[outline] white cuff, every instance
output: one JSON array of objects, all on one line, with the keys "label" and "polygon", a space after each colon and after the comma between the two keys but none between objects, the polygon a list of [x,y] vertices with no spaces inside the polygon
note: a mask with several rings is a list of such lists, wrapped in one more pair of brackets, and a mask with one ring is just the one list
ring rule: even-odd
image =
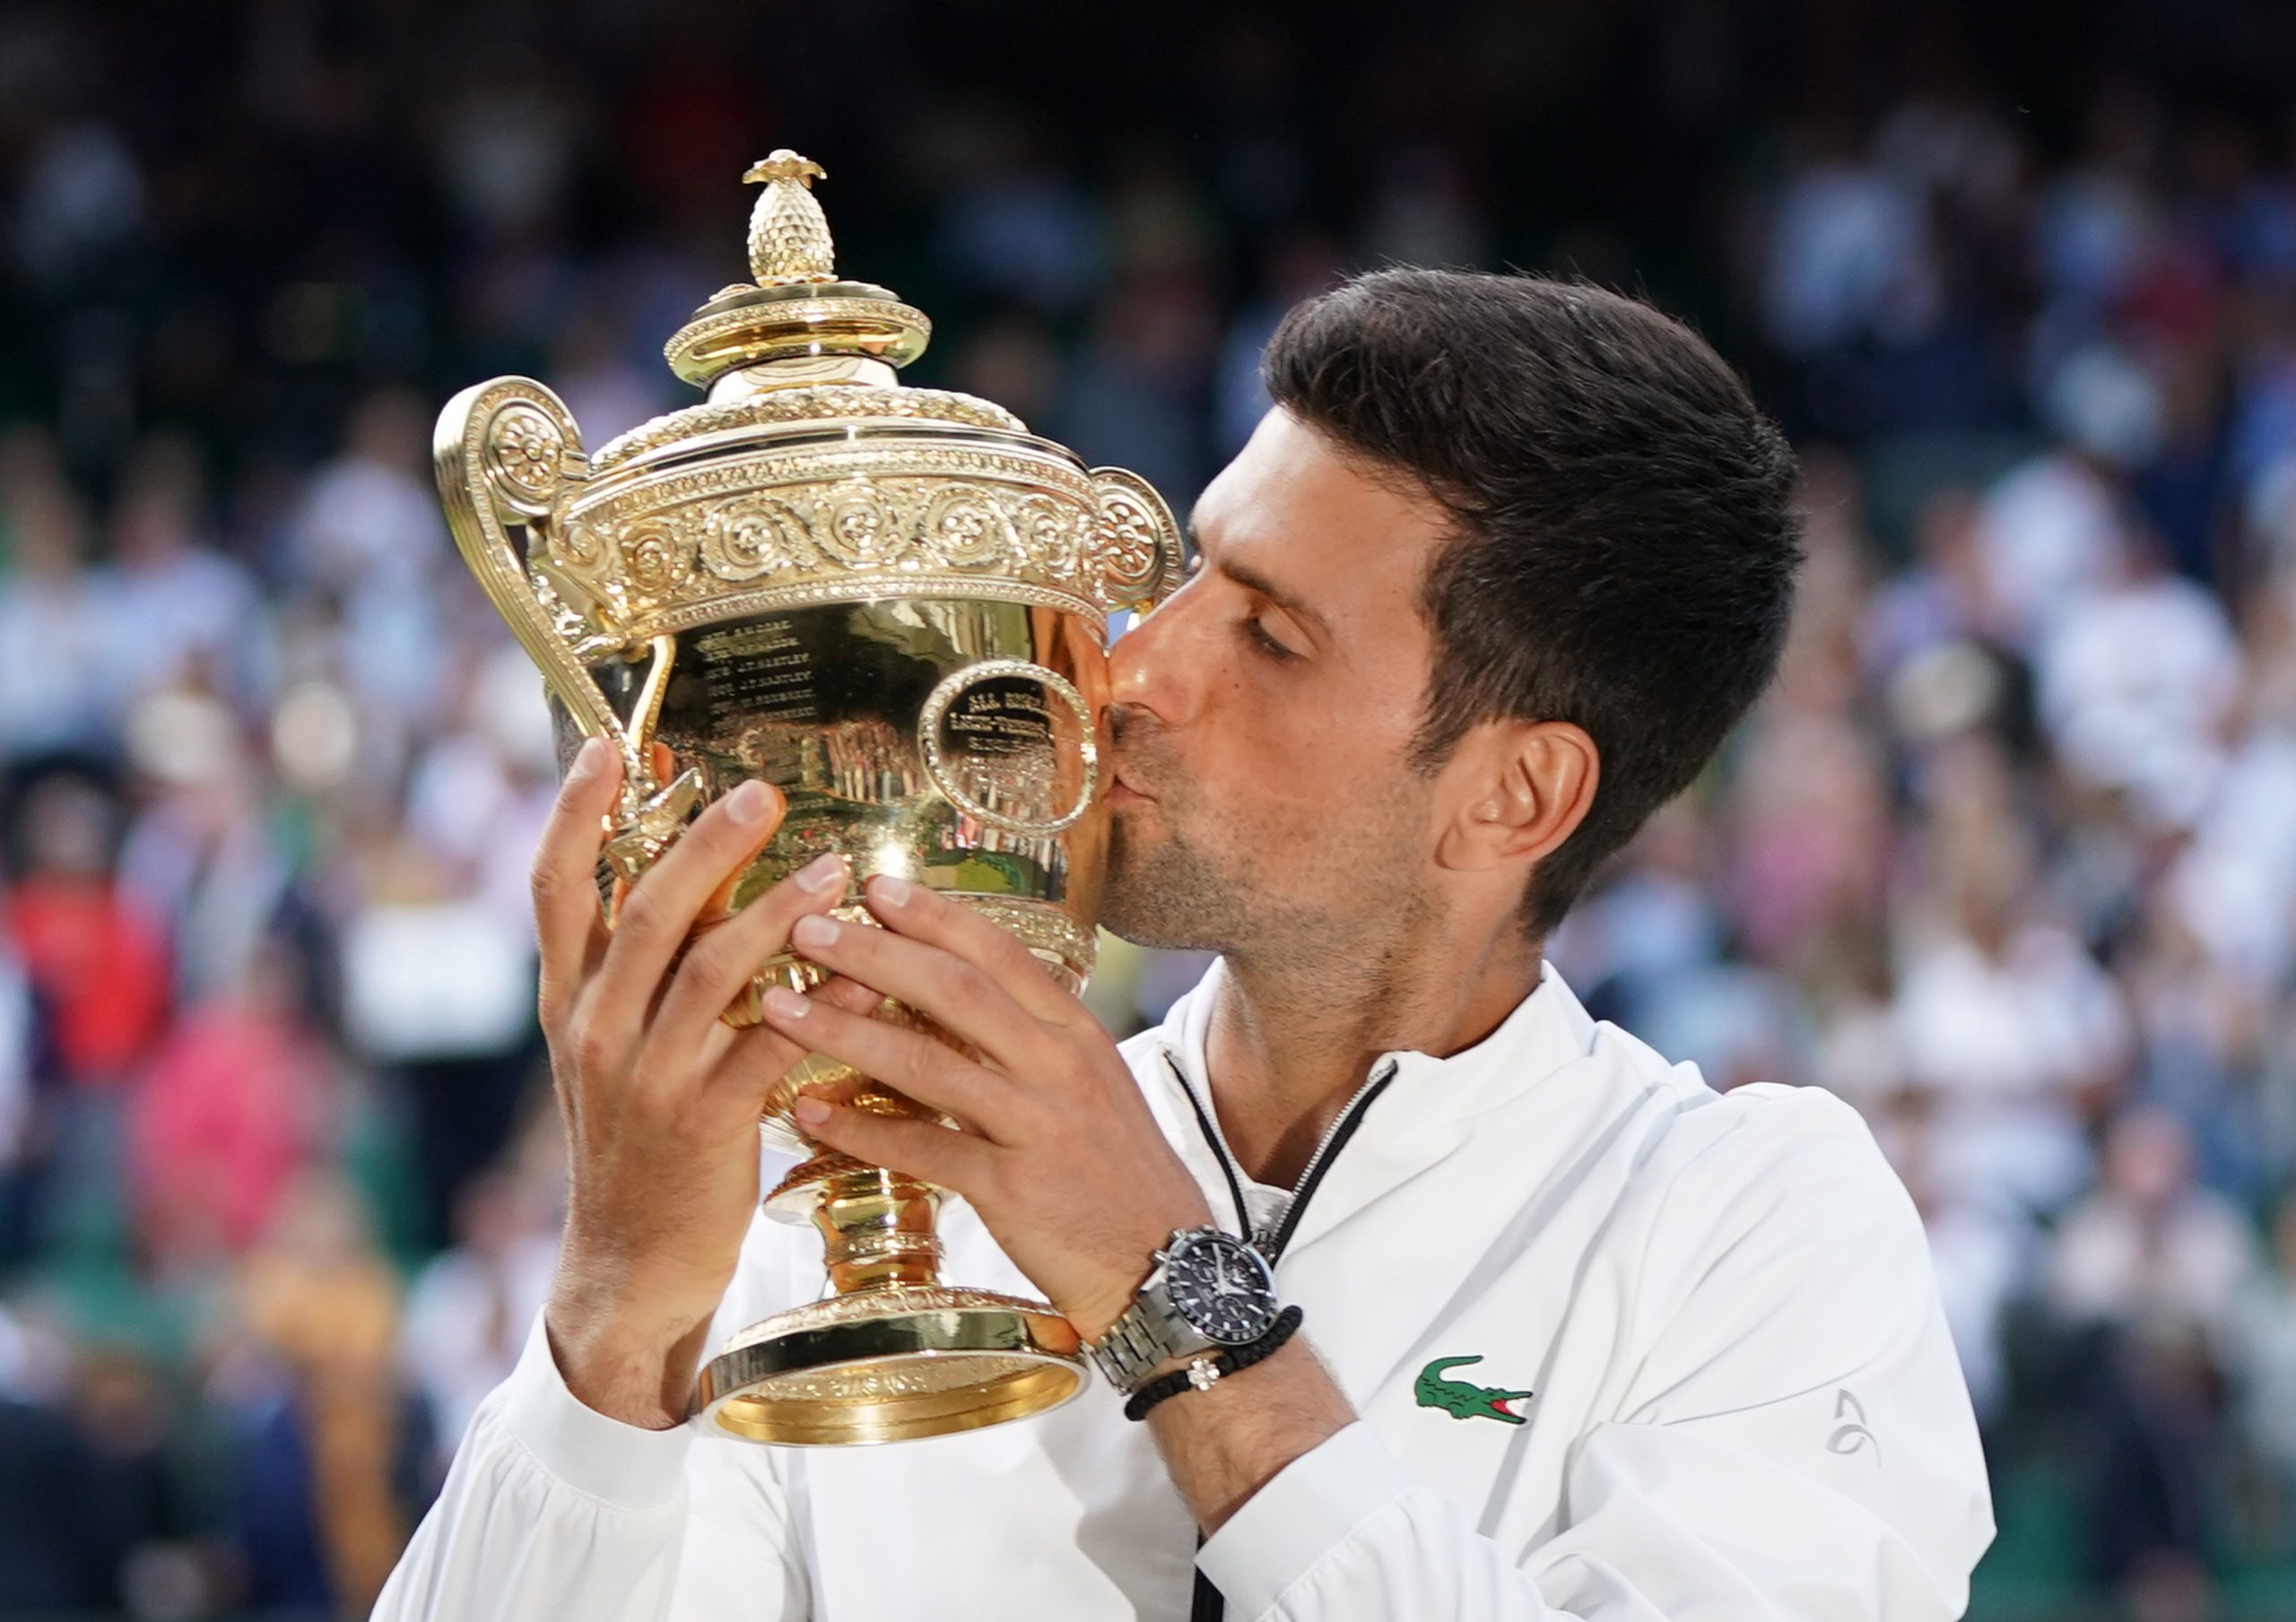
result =
[{"label": "white cuff", "polygon": [[1260,1617],[1273,1608],[1280,1595],[1339,1546],[1365,1520],[1407,1492],[1413,1484],[1370,1425],[1359,1419],[1293,1461],[1247,1500],[1198,1550],[1196,1564],[1222,1593],[1229,1616],[1239,1622]]},{"label": "white cuff", "polygon": [[629,1425],[595,1411],[570,1392],[551,1352],[542,1314],[538,1313],[518,1362],[501,1389],[500,1422],[551,1477],[609,1505],[632,1510],[654,1509],[671,1501],[679,1490],[693,1432],[685,1425],[657,1432]]}]

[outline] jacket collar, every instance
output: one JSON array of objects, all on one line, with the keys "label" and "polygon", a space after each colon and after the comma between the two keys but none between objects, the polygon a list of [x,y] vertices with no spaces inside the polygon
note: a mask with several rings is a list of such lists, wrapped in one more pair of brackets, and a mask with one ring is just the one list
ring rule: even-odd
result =
[{"label": "jacket collar", "polygon": [[[1409,1097],[1411,1115],[1427,1122],[1457,1122],[1505,1103],[1593,1049],[1596,1025],[1550,959],[1542,959],[1540,983],[1484,1040],[1450,1055],[1438,1056],[1413,1050],[1389,1050],[1373,1063],[1373,1072],[1391,1063],[1398,1073],[1383,1097]],[[1213,1097],[1209,1082],[1208,1038],[1213,1012],[1227,976],[1224,959],[1215,959],[1200,982],[1174,1003],[1152,1039],[1208,1108]],[[1166,1066],[1166,1086],[1173,1085]]]},{"label": "jacket collar", "polygon": [[[1411,1050],[1393,1050],[1378,1057],[1366,1081],[1392,1063],[1395,1078],[1372,1099],[1343,1152],[1331,1158],[1291,1240],[1292,1253],[1378,1196],[1445,1158],[1468,1139],[1475,1117],[1521,1097],[1592,1050],[1597,1028],[1551,962],[1543,962],[1540,983],[1490,1036],[1470,1048],[1442,1057]],[[1225,978],[1224,963],[1215,962],[1196,986],[1178,1001],[1150,1037],[1143,1077],[1165,1119],[1168,1133],[1221,1212],[1231,1199],[1222,1162],[1234,1166],[1226,1146],[1205,1141],[1205,1126],[1218,1133],[1206,1054],[1213,1010]],[[1269,1223],[1289,1201],[1289,1193],[1250,1183],[1242,1167],[1234,1167],[1257,1220]]]}]

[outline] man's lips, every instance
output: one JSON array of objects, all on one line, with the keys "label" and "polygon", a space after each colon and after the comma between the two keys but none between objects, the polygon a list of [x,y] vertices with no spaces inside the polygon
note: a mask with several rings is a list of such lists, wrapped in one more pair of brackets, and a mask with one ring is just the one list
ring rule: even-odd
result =
[{"label": "man's lips", "polygon": [[1145,792],[1130,780],[1122,769],[1118,768],[1111,774],[1109,799],[1112,805],[1122,805],[1135,801],[1152,802],[1155,796]]}]

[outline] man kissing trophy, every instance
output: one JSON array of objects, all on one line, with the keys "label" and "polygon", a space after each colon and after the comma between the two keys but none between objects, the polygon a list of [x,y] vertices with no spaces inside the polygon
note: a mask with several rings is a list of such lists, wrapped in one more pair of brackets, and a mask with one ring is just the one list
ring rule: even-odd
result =
[{"label": "man kissing trophy", "polygon": [[[1163,505],[1134,477],[1090,468],[986,401],[894,386],[926,324],[883,290],[836,279],[807,161],[785,152],[758,166],[752,282],[717,294],[669,343],[670,364],[709,397],[585,455],[557,398],[523,378],[485,384],[448,408],[438,449],[462,549],[547,679],[574,752],[534,867],[542,1014],[570,1142],[570,1219],[550,1300],[512,1374],[483,1403],[376,1612],[380,1622],[860,1622],[934,1616],[1104,1622],[1947,1622],[1993,1530],[1981,1450],[1916,1209],[1857,1113],[1820,1089],[1760,1081],[1722,1093],[1579,1003],[1546,948],[1610,857],[1702,771],[1777,671],[1802,551],[1793,452],[1729,366],[1681,322],[1604,289],[1533,276],[1391,267],[1352,278],[1288,313],[1261,359],[1271,408],[1191,507],[1188,572]],[[1215,954],[1204,979],[1154,1027],[1117,1043],[1077,1000],[1096,921],[1124,940]],[[821,1234],[760,1220],[758,1118],[800,1161],[764,1201]],[[1111,645],[1109,616],[1153,605]]]}]

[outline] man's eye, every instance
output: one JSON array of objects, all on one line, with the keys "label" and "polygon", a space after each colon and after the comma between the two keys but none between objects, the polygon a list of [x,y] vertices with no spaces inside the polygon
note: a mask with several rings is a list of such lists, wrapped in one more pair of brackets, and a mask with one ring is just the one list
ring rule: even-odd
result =
[{"label": "man's eye", "polygon": [[1262,653],[1274,659],[1287,661],[1298,658],[1300,655],[1268,634],[1260,620],[1255,618],[1243,621],[1248,636]]}]

